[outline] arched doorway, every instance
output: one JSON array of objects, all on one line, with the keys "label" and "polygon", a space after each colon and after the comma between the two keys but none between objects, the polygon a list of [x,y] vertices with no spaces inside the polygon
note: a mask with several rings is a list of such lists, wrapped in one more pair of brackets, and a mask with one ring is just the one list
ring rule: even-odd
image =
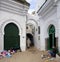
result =
[{"label": "arched doorway", "polygon": [[20,48],[20,41],[19,30],[17,26],[13,23],[10,23],[6,25],[4,29],[4,49],[7,50],[11,48]]},{"label": "arched doorway", "polygon": [[[36,20],[30,18],[27,22],[26,27],[26,34],[28,33],[32,35],[30,38],[31,42],[33,46],[37,47],[37,44],[36,44],[38,40],[38,22],[37,24]],[[33,42],[32,40],[33,38]],[[28,36],[26,36],[26,37],[27,37]],[[31,39],[31,37],[32,37],[32,38]],[[27,40],[26,41],[27,43]],[[28,39],[28,41],[29,41],[29,40]],[[30,47],[31,47],[31,46],[30,45]]]},{"label": "arched doorway", "polygon": [[49,39],[48,46],[48,50],[52,49],[52,47],[56,47],[56,43],[55,36],[55,29],[54,25],[50,25],[49,28]]},{"label": "arched doorway", "polygon": [[35,31],[33,30],[35,30],[34,25],[30,24],[27,24],[26,29],[26,47],[28,48],[34,46],[34,35]]}]

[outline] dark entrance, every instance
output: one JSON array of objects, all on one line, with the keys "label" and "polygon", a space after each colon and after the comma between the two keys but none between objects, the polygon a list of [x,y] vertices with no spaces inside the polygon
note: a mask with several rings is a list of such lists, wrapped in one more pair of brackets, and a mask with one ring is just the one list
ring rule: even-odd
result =
[{"label": "dark entrance", "polygon": [[49,28],[49,39],[48,46],[48,50],[52,49],[52,47],[56,47],[56,43],[55,36],[55,28],[52,24]]},{"label": "dark entrance", "polygon": [[29,38],[31,42],[31,46],[35,46],[34,45],[33,35],[29,33],[26,34],[28,38]]},{"label": "dark entrance", "polygon": [[4,29],[4,34],[5,32],[4,37],[4,49],[7,50],[11,48],[20,48],[20,41],[19,30],[17,26],[13,23],[10,23],[6,25]]}]

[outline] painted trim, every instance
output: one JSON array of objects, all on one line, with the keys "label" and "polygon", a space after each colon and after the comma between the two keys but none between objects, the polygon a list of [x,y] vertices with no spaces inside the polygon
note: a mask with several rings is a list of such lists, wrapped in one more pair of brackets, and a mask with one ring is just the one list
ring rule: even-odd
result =
[{"label": "painted trim", "polygon": [[4,29],[7,24],[12,22],[13,23],[17,25],[19,29],[19,35],[23,34],[22,33],[22,29],[19,23],[12,19],[10,19],[2,23],[0,29],[2,29],[2,30],[1,32],[3,36],[4,34]]},{"label": "painted trim", "polygon": [[3,11],[4,11],[17,14],[22,15],[24,15],[25,16],[28,10],[28,7],[24,5],[18,3],[14,1],[10,1],[10,0],[9,1],[3,0],[0,2],[1,5],[0,6],[1,7],[0,10]]}]

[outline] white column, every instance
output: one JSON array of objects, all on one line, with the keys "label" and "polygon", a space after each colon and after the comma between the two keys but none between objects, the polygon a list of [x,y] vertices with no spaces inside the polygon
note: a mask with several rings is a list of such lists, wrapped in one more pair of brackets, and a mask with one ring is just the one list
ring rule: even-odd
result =
[{"label": "white column", "polygon": [[[59,31],[58,38],[58,49],[60,53],[60,33]],[[60,29],[59,30],[60,32]]]},{"label": "white column", "polygon": [[58,28],[58,49],[60,53],[60,0],[57,5],[57,16]]},{"label": "white column", "polygon": [[[58,23],[58,49],[60,53],[60,22]],[[60,20],[59,20],[60,21]]]},{"label": "white column", "polygon": [[26,49],[26,37],[21,35],[20,38],[20,45],[21,51],[25,51]]},{"label": "white column", "polygon": [[3,36],[0,32],[0,50],[4,50],[4,34]]},{"label": "white column", "polygon": [[45,29],[43,24],[41,27],[40,39],[40,48],[41,50],[45,50],[45,41],[44,30]]}]

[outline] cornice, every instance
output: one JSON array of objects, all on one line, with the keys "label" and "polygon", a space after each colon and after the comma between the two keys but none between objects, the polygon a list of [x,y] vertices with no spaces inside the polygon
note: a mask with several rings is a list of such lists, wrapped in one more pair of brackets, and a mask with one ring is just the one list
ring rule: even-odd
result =
[{"label": "cornice", "polygon": [[26,0],[13,0],[15,1],[23,4],[27,6],[31,6],[30,5]]},{"label": "cornice", "polygon": [[41,16],[46,14],[50,12],[50,11],[54,9],[55,4],[54,0],[48,0],[44,6],[38,13],[39,17],[41,14]]},{"label": "cornice", "polygon": [[26,15],[28,10],[28,6],[21,4],[11,0],[1,0],[0,3],[0,10],[8,12],[17,14],[22,15]]},{"label": "cornice", "polygon": [[46,4],[47,0],[45,0],[45,1],[42,5],[38,10],[37,13],[39,13],[39,12],[44,5]]}]

